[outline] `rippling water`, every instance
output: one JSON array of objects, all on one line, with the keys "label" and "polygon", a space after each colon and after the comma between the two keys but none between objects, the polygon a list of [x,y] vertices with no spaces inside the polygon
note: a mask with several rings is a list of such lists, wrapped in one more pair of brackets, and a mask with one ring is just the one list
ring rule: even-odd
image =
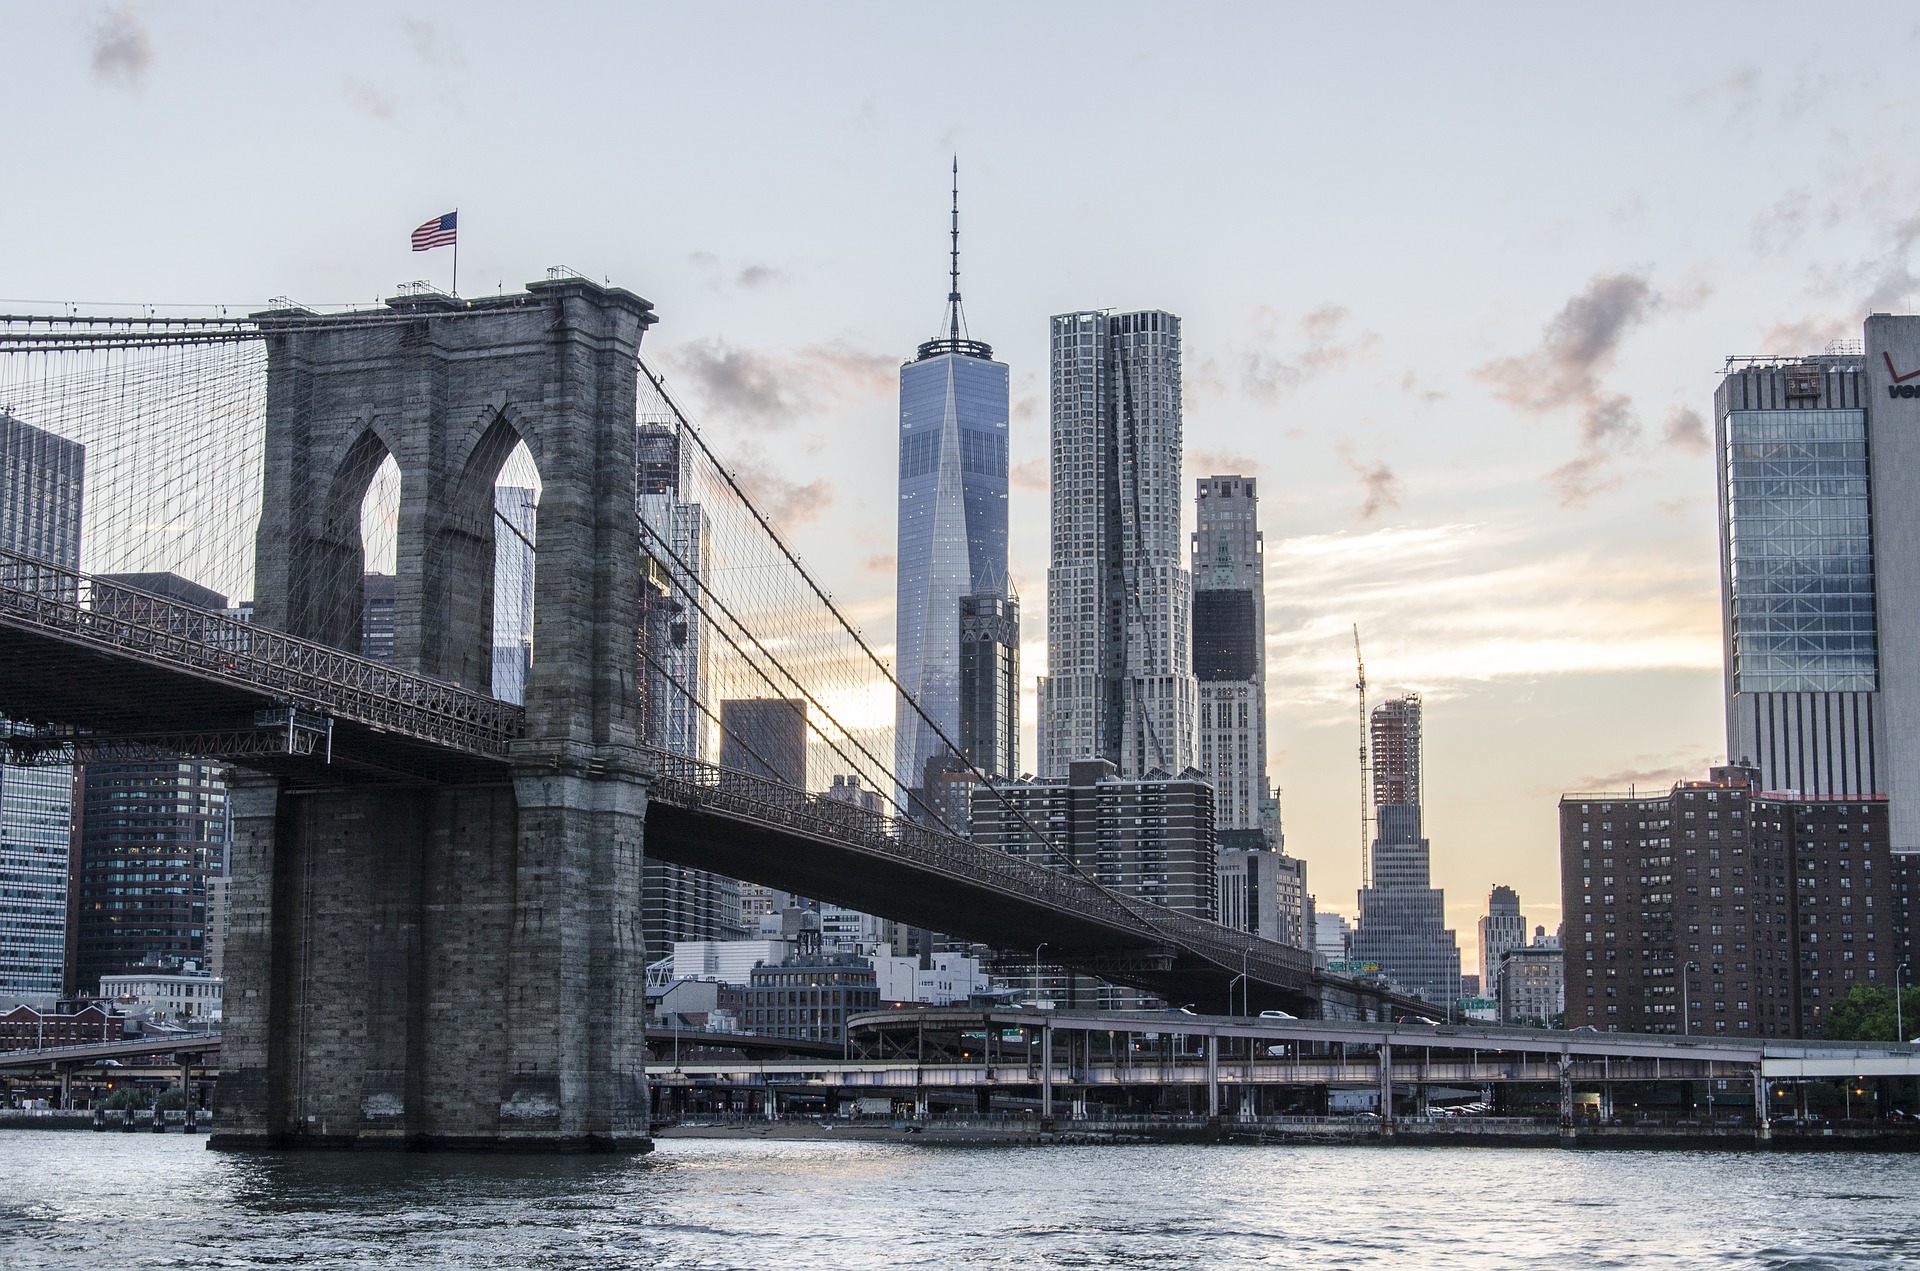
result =
[{"label": "rippling water", "polygon": [[1148,1267],[1431,1268],[1920,1268],[1920,1157],[1595,1152],[1501,1149],[1138,1146],[965,1149],[873,1143],[663,1141],[654,1155],[636,1159],[524,1158],[389,1154],[240,1156],[206,1152],[198,1137],[0,1131],[0,1265],[9,1268],[389,1267],[586,1268]]}]

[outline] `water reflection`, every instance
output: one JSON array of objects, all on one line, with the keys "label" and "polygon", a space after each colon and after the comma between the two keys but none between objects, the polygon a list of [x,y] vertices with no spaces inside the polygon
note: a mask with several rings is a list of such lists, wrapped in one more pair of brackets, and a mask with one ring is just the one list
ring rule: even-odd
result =
[{"label": "water reflection", "polygon": [[386,1154],[220,1155],[183,1136],[0,1132],[0,1267],[400,1267],[615,1268],[926,1267],[1313,1268],[1782,1267],[1920,1267],[1920,1161],[1893,1156],[1561,1152],[1550,1150],[1191,1147],[944,1149],[894,1144],[669,1141],[647,1158]]}]

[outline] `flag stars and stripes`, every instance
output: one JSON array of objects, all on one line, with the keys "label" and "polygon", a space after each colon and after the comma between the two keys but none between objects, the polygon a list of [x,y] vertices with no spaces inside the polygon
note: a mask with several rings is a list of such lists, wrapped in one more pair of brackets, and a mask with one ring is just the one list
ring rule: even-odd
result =
[{"label": "flag stars and stripes", "polygon": [[457,212],[450,212],[429,220],[414,230],[411,236],[412,251],[423,251],[447,245],[454,245],[457,241],[456,229]]}]

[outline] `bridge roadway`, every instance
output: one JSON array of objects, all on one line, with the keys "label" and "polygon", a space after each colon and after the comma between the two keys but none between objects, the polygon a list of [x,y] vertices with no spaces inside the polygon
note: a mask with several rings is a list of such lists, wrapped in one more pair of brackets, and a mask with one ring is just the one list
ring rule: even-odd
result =
[{"label": "bridge roadway", "polygon": [[[319,644],[13,553],[0,552],[0,715],[37,725],[33,733],[8,739],[17,761],[75,762],[178,752],[222,759],[281,777],[293,788],[331,788],[358,783],[506,783],[526,717],[518,706]],[[645,849],[650,855],[1010,949],[1048,945],[1048,960],[1205,1009],[1226,1009],[1231,1001],[1316,1014],[1382,1017],[1423,1009],[1361,983],[1316,973],[1304,952],[1141,901],[1121,901],[1083,878],[763,778],[650,750],[643,760],[657,774],[649,789]]]}]

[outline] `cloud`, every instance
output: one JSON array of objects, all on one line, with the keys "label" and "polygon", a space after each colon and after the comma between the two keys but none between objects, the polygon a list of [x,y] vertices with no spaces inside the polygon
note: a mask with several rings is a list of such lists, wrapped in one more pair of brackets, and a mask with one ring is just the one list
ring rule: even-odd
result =
[{"label": "cloud", "polygon": [[[1677,782],[1704,779],[1708,769],[1722,762],[1722,757],[1716,754],[1691,757],[1659,766],[1622,768],[1609,773],[1584,775],[1574,779],[1570,793],[1618,791],[1624,787],[1643,788],[1651,792],[1669,788]],[[1635,756],[1639,762],[1657,764],[1661,756]]]},{"label": "cloud", "polygon": [[1663,442],[1680,450],[1696,453],[1704,453],[1710,449],[1711,443],[1705,419],[1696,409],[1682,405],[1673,407],[1669,413],[1664,425],[1661,438]]},{"label": "cloud", "polygon": [[454,69],[464,68],[466,64],[452,40],[444,36],[434,21],[402,18],[399,25],[406,33],[416,56],[426,65]]},{"label": "cloud", "polygon": [[1761,70],[1753,64],[1740,64],[1731,68],[1712,83],[1684,97],[1683,101],[1689,106],[1707,109],[1722,108],[1729,122],[1744,118],[1760,101]]},{"label": "cloud", "polygon": [[862,569],[866,572],[879,575],[890,576],[897,572],[897,556],[893,553],[882,553],[869,556],[862,561]]},{"label": "cloud", "polygon": [[146,29],[129,7],[121,7],[107,11],[95,26],[91,51],[92,70],[97,79],[120,87],[139,88],[154,60],[152,41]]},{"label": "cloud", "polygon": [[[1329,302],[1301,317],[1292,327],[1305,344],[1281,354],[1272,346],[1289,340],[1278,312],[1264,305],[1255,310],[1251,326],[1264,343],[1254,348],[1229,348],[1224,356],[1242,391],[1257,401],[1270,402],[1321,374],[1337,370],[1370,353],[1378,342],[1377,334],[1365,330],[1342,340],[1341,330],[1350,315],[1346,308]],[[1219,378],[1215,368],[1207,368],[1211,378]]]},{"label": "cloud", "polygon": [[1050,490],[1050,482],[1048,461],[1044,459],[1032,459],[1013,464],[1009,474],[1010,485],[1015,488],[1044,492]]},{"label": "cloud", "polygon": [[1473,375],[1491,388],[1496,397],[1527,413],[1553,413],[1571,407],[1579,410],[1580,455],[1547,475],[1561,493],[1563,504],[1577,504],[1610,483],[1602,472],[1615,452],[1635,437],[1639,430],[1630,398],[1607,387],[1601,376],[1611,368],[1624,336],[1662,306],[1664,299],[1640,273],[1623,272],[1596,276],[1545,325],[1538,346],[1524,355],[1499,359],[1477,368]]},{"label": "cloud", "polygon": [[384,122],[392,122],[396,114],[396,104],[394,98],[366,81],[349,76],[344,82],[344,92],[347,102],[352,108],[369,117]]},{"label": "cloud", "polygon": [[1419,372],[1408,370],[1402,374],[1398,385],[1401,391],[1425,403],[1431,404],[1445,399],[1447,395],[1445,391],[1425,386]]},{"label": "cloud", "polygon": [[1363,521],[1372,520],[1382,512],[1401,507],[1404,484],[1384,461],[1360,461],[1348,453],[1344,460],[1358,477],[1365,494],[1359,515]]},{"label": "cloud", "polygon": [[1193,450],[1186,453],[1186,467],[1197,475],[1225,475],[1258,474],[1260,466],[1259,461],[1244,455],[1221,451]]},{"label": "cloud", "polygon": [[784,270],[771,265],[760,263],[749,263],[735,270],[727,266],[716,253],[700,250],[689,253],[686,259],[704,275],[708,286],[717,291],[728,284],[746,290],[754,290],[786,282],[789,276]]},{"label": "cloud", "polygon": [[827,479],[818,479],[803,483],[787,476],[756,447],[736,448],[730,473],[755,505],[779,531],[815,520],[834,500],[834,489]]},{"label": "cloud", "polygon": [[760,264],[753,264],[742,269],[737,276],[736,284],[742,288],[753,289],[785,281],[787,276],[785,272],[774,267]]},{"label": "cloud", "polygon": [[1268,539],[1266,550],[1269,674],[1276,704],[1297,707],[1297,719],[1340,720],[1352,706],[1352,623],[1360,624],[1369,666],[1386,681],[1437,693],[1495,680],[1555,674],[1718,669],[1722,657],[1717,566],[1713,553],[1623,553],[1607,544],[1545,547],[1537,525],[1454,524],[1393,526]]},{"label": "cloud", "polygon": [[1858,320],[1825,316],[1774,324],[1761,337],[1759,354],[1769,356],[1798,356],[1821,351],[1837,340],[1859,338],[1860,328]]},{"label": "cloud", "polygon": [[1755,215],[1750,231],[1750,240],[1755,252],[1763,256],[1776,255],[1793,246],[1803,235],[1811,220],[1812,196],[1810,189],[1801,187],[1790,190],[1772,204]]},{"label": "cloud", "polygon": [[897,374],[897,359],[841,345],[811,345],[787,354],[740,348],[717,337],[695,340],[664,353],[661,361],[691,379],[708,415],[732,423],[780,430],[801,417],[812,415],[831,402],[892,392]]}]

